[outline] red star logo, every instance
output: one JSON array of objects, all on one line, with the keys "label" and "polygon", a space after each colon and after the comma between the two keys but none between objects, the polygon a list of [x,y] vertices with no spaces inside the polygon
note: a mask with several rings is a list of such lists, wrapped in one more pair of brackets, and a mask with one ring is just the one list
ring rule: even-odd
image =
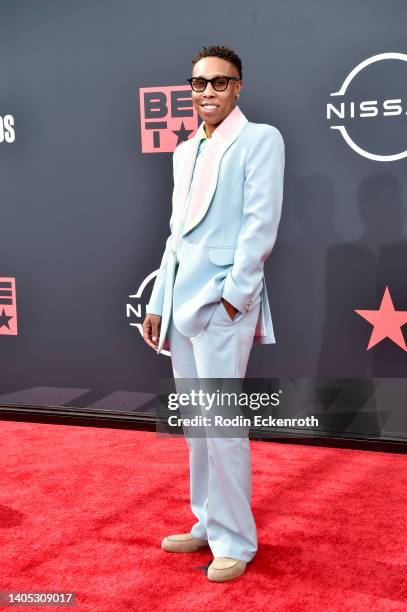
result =
[{"label": "red star logo", "polygon": [[373,329],[367,349],[367,351],[386,337],[390,339],[407,352],[407,346],[401,328],[407,321],[407,311],[395,311],[393,303],[387,285],[385,290],[379,310],[356,310],[354,311],[373,325]]}]

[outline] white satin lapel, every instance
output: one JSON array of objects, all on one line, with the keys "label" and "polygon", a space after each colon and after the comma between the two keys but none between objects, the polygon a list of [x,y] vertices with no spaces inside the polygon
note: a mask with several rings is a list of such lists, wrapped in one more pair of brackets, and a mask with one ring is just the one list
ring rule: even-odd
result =
[{"label": "white satin lapel", "polygon": [[[194,191],[187,214],[182,235],[183,236],[194,228],[204,217],[211,203],[217,184],[220,164],[222,157],[228,148],[236,139],[248,120],[237,105],[231,112],[219,125],[215,130],[206,147],[205,155],[202,162]],[[194,138],[198,136],[197,141],[193,149],[188,152],[192,159],[185,159],[185,164],[189,170],[185,170],[186,175],[182,193],[182,203],[184,204],[188,193],[194,165],[197,149],[199,144],[200,136],[197,132]],[[186,182],[188,181],[188,188],[185,195]],[[200,128],[204,127],[202,122]]]}]

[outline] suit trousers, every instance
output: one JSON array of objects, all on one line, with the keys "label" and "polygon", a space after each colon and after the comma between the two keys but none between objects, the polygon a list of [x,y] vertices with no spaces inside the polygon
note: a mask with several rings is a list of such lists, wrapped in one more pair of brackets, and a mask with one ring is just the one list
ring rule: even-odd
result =
[{"label": "suit trousers", "polygon": [[[214,556],[230,557],[250,562],[258,549],[257,531],[251,508],[252,474],[250,442],[248,436],[249,428],[243,428],[244,434],[237,437],[222,437],[215,434],[209,435],[209,428],[202,426],[203,436],[188,436],[188,427],[183,427],[184,435],[189,451],[190,485],[190,502],[192,511],[198,520],[189,531],[195,536],[207,540]],[[186,337],[175,326],[171,315],[167,336],[170,350],[175,385],[178,393],[187,391],[188,379],[244,379],[261,305],[261,296],[257,295],[248,311],[235,313],[235,319],[231,319],[222,301],[218,302],[206,327],[194,337]],[[209,414],[202,408],[202,414]]]}]

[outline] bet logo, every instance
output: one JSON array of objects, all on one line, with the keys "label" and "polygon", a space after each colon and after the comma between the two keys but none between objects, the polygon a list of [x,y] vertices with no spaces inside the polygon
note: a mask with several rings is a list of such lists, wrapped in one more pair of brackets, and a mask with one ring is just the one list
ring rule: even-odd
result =
[{"label": "bet logo", "polygon": [[198,127],[198,116],[194,108],[190,90],[184,86],[169,86],[167,87],[152,87],[140,88],[141,149],[143,153],[150,153],[173,152],[178,144],[189,139],[194,134]]}]

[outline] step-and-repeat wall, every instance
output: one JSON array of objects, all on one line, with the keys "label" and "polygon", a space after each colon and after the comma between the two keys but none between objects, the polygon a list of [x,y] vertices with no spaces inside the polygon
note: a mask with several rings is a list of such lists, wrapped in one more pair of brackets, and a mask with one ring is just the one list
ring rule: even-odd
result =
[{"label": "step-and-repeat wall", "polygon": [[271,379],[287,393],[279,409],[299,415],[319,406],[325,433],[406,440],[407,345],[407,93],[406,2],[400,0],[388,5],[379,0],[286,2],[229,0],[200,4],[186,0],[148,4],[129,0],[76,2],[58,0],[16,1],[0,5],[0,404],[56,406],[107,411],[139,412],[153,410],[157,379],[172,376],[169,352],[158,355],[143,341],[141,326],[169,230],[172,190],[172,153],[178,143],[194,135],[200,121],[193,109],[189,83],[192,57],[205,45],[221,44],[233,47],[243,60],[243,86],[238,105],[250,121],[275,125],[283,135],[286,151],[284,202],[277,242],[264,268],[277,343],[253,347],[246,377]]}]

